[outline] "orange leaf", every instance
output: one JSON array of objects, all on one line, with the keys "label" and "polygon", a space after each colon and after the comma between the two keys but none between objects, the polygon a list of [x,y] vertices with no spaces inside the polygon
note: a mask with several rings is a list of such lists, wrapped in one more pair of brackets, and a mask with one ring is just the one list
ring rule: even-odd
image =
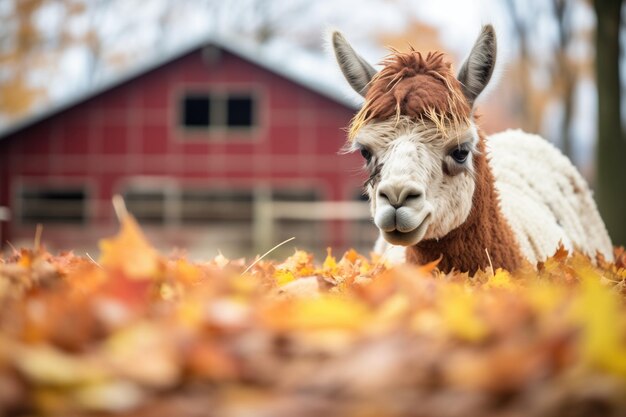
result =
[{"label": "orange leaf", "polygon": [[160,264],[159,256],[155,249],[150,245],[141,231],[136,221],[132,216],[128,215],[122,222],[121,231],[113,238],[100,240],[101,255],[99,261],[100,265],[107,268],[121,270],[127,277],[137,279],[147,279],[155,276],[159,270]]}]

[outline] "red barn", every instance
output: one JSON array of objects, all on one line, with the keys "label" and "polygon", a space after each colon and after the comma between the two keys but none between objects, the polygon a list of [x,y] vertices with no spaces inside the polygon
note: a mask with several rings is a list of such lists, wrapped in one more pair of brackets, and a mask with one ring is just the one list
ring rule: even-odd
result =
[{"label": "red barn", "polygon": [[[36,224],[44,224],[44,241],[55,249],[72,248],[91,249],[97,238],[112,232],[117,224],[111,203],[112,196],[120,193],[157,245],[188,247],[193,251],[221,248],[229,255],[250,253],[294,235],[298,246],[307,248],[331,245],[341,248],[370,244],[373,232],[364,219],[365,203],[357,203],[363,178],[358,172],[361,162],[356,155],[337,155],[345,140],[345,129],[355,109],[341,94],[304,80],[263,59],[256,51],[220,41],[193,47],[75,99],[37,115],[0,132],[0,207],[11,216],[2,223],[2,240],[19,244],[34,237]],[[351,205],[316,203],[325,201],[353,201]]]}]

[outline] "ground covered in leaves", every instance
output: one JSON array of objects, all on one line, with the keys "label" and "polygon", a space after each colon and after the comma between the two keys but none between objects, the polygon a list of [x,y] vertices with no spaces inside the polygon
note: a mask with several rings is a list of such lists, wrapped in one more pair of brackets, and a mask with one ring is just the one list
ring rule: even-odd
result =
[{"label": "ground covered in leaves", "polygon": [[40,249],[20,251],[0,261],[0,415],[105,416],[433,416],[626,416],[626,254],[619,248],[616,263],[593,262],[581,255],[559,251],[536,270],[529,266],[513,274],[502,270],[478,272],[473,278],[461,273],[442,274],[435,265],[390,267],[380,258],[367,258],[350,250],[337,260],[331,252],[317,264],[307,252],[297,251],[283,262],[226,259],[222,256],[196,264],[180,256],[161,256],[145,240],[134,220],[128,217],[116,237],[101,242],[101,257],[96,260],[69,253],[53,256]]}]

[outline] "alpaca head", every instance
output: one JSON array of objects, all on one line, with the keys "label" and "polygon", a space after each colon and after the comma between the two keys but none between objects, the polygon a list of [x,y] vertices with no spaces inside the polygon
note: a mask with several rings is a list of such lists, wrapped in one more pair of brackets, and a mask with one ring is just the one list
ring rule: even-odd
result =
[{"label": "alpaca head", "polygon": [[425,239],[441,238],[464,223],[471,210],[477,178],[474,168],[477,160],[485,157],[479,150],[479,137],[472,116],[474,102],[489,81],[494,68],[496,53],[496,39],[492,26],[485,26],[456,78],[441,53],[430,53],[425,56],[413,50],[406,53],[394,52],[382,62],[383,68],[378,74],[363,58],[359,56],[339,33],[333,33],[333,45],[338,64],[351,87],[365,98],[364,104],[353,120],[350,129],[349,150],[361,152],[369,175],[366,186],[375,223],[387,241],[394,245],[412,246]]}]

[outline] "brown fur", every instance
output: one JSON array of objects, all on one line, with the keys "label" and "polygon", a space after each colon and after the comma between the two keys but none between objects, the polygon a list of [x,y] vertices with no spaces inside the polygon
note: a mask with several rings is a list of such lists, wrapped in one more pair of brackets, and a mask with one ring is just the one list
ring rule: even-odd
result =
[{"label": "brown fur", "polygon": [[415,246],[407,248],[407,262],[422,264],[435,260],[442,257],[438,266],[443,272],[448,272],[454,269],[474,273],[479,269],[490,267],[489,257],[494,268],[502,268],[512,271],[521,266],[523,259],[512,230],[502,215],[499,205],[499,197],[494,185],[494,178],[487,161],[484,135],[479,131],[478,153],[474,154],[475,186],[472,208],[468,217],[463,224],[438,240],[427,240],[420,242]]},{"label": "brown fur", "polygon": [[455,124],[468,119],[471,111],[470,107],[462,94],[461,86],[452,73],[450,63],[444,60],[444,54],[439,52],[431,52],[424,58],[422,54],[411,48],[410,52],[404,53],[397,52],[387,57],[382,63],[384,67],[371,81],[365,99],[365,104],[353,120],[350,130],[350,137],[353,138],[356,133],[363,125],[372,120],[382,120],[402,115],[407,116],[417,121],[427,118],[439,125],[444,121],[451,121]]}]

